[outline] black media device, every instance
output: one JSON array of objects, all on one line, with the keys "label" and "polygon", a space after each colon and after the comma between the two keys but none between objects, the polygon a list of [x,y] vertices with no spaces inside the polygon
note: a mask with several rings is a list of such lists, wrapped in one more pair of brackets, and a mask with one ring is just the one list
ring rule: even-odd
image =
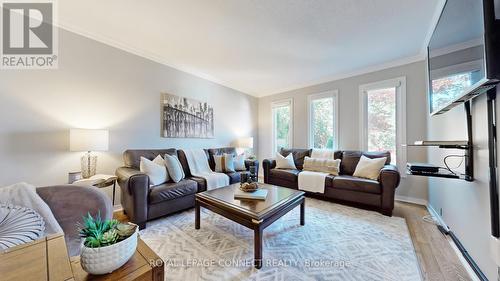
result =
[{"label": "black media device", "polygon": [[408,163],[407,166],[408,170],[409,170],[413,173],[438,173],[439,171],[439,167],[436,166],[431,164],[425,163]]}]

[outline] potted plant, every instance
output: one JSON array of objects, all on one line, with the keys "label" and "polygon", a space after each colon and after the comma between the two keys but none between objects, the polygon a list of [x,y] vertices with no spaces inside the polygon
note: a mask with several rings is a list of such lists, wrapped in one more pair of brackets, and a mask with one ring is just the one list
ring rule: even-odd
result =
[{"label": "potted plant", "polygon": [[89,214],[83,218],[83,224],[79,224],[79,233],[83,240],[81,248],[80,261],[82,267],[86,272],[96,275],[110,273],[123,265],[132,257],[135,252],[137,245],[138,226],[131,223],[121,223],[114,219],[110,220],[102,220],[99,213],[95,218]]}]

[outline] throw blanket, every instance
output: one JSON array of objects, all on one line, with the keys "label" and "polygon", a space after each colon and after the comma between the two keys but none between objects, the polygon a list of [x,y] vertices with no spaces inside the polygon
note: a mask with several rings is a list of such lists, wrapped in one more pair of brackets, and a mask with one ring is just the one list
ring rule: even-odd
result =
[{"label": "throw blanket", "polygon": [[[298,176],[298,186],[299,190],[303,190],[308,192],[317,193],[324,193],[325,180],[328,175],[328,173],[308,171],[301,171]],[[334,151],[332,150],[313,149],[311,154],[311,158],[318,158],[325,159],[323,158],[334,159]]]},{"label": "throw blanket", "polygon": [[58,233],[62,233],[63,231],[53,214],[49,207],[42,198],[40,198],[36,191],[36,187],[32,185],[25,183],[19,183],[13,185],[4,187],[0,187],[0,202],[24,207],[30,208],[34,210],[40,214],[43,218],[45,223],[45,235],[53,234]]},{"label": "throw blanket", "polygon": [[185,154],[187,159],[189,168],[192,175],[196,177],[200,177],[205,179],[207,183],[207,190],[209,190],[229,185],[229,178],[226,174],[213,172],[209,166],[208,160],[205,152],[201,149],[194,149],[190,150],[185,150]]}]

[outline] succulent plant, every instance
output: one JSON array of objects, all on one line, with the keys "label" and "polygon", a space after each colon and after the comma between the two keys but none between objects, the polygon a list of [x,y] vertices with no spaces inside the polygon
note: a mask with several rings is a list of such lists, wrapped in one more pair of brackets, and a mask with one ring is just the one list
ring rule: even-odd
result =
[{"label": "succulent plant", "polygon": [[119,238],[123,239],[130,236],[131,235],[135,232],[137,225],[128,223],[120,223],[115,226],[115,227],[117,234],[121,237]]},{"label": "succulent plant", "polygon": [[101,240],[100,238],[101,245],[105,246],[114,244],[115,243],[116,243],[119,237],[115,229],[110,229],[102,235]]},{"label": "succulent plant", "polygon": [[87,216],[83,217],[83,224],[78,224],[80,237],[85,238],[84,243],[85,246],[91,248],[97,248],[112,245],[131,236],[135,231],[137,226],[135,224],[125,223],[119,223],[116,219],[108,220],[102,220],[99,212],[94,218],[89,212]]}]

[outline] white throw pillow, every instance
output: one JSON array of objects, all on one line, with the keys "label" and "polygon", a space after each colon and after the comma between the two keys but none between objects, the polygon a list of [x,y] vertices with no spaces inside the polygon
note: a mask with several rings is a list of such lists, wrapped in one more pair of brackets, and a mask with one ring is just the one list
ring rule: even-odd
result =
[{"label": "white throw pillow", "polygon": [[310,171],[328,173],[335,176],[339,175],[339,171],[341,160],[339,159],[316,158],[313,158],[306,156],[304,160],[303,170],[308,171]]},{"label": "white throw pillow", "polygon": [[172,156],[167,154],[165,154],[165,164],[172,180],[177,183],[178,182],[185,178],[185,174],[181,164],[179,160],[176,156]]},{"label": "white throw pillow", "polygon": [[245,155],[243,154],[239,155],[238,154],[235,158],[234,156],[234,167],[236,171],[244,171],[246,170],[245,161]]},{"label": "white throw pillow", "polygon": [[150,185],[159,185],[164,183],[168,181],[169,179],[168,173],[165,164],[165,162],[162,157],[159,155],[152,161],[144,157],[140,157],[140,171],[148,175],[150,180]]},{"label": "white throw pillow", "polygon": [[282,156],[278,151],[276,154],[276,168],[279,169],[297,169],[295,165],[292,153],[291,153],[286,157]]},{"label": "white throw pillow", "polygon": [[381,170],[384,166],[387,159],[387,157],[377,158],[371,159],[363,155],[362,155],[357,165],[354,173],[353,176],[362,178],[366,178],[374,180],[377,180],[379,176]]}]

